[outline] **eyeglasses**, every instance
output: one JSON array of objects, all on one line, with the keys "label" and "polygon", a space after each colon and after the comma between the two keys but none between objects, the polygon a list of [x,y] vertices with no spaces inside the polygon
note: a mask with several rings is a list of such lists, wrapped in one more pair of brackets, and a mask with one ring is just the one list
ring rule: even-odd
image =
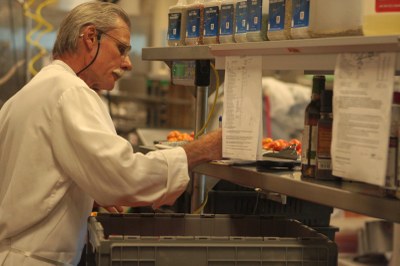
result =
[{"label": "eyeglasses", "polygon": [[106,33],[107,32],[100,31],[101,34],[103,34],[112,39],[117,43],[117,47],[121,56],[124,57],[128,56],[129,52],[130,52],[132,47],[131,46],[126,44],[114,37]]}]

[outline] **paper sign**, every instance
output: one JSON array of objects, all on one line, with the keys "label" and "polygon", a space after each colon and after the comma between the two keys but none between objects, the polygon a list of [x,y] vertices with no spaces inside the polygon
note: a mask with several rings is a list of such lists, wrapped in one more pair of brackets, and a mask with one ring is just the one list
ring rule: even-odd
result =
[{"label": "paper sign", "polygon": [[226,56],[225,69],[224,98],[222,128],[223,126],[223,158],[247,160],[255,160],[261,155],[262,123],[262,58],[255,56]]},{"label": "paper sign", "polygon": [[331,150],[332,158],[333,175],[377,185],[384,187],[388,154],[389,134],[395,67],[395,53],[353,53],[338,55],[335,71],[333,106],[333,125],[332,146]]}]

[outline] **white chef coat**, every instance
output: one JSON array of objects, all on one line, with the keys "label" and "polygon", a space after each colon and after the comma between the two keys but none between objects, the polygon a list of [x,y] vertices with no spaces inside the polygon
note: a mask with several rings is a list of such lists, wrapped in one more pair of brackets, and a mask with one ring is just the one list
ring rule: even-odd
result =
[{"label": "white chef coat", "polygon": [[77,264],[83,247],[86,231],[87,218],[92,210],[93,200],[104,206],[111,205],[123,205],[128,206],[151,205],[155,207],[166,204],[172,204],[176,199],[185,190],[189,180],[186,154],[182,148],[157,151],[146,154],[134,153],[129,142],[117,135],[111,119],[100,97],[79,78],[68,65],[56,59],[52,64],[43,68],[27,85],[6,102],[0,111],[0,265],[32,266],[37,265],[54,265],[56,261],[63,265]]}]

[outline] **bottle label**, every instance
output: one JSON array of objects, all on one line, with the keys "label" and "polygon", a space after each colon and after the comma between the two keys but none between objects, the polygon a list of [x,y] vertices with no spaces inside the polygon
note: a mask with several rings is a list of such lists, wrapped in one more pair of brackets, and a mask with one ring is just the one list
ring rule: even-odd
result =
[{"label": "bottle label", "polygon": [[213,6],[211,7],[206,7],[204,10],[204,36],[209,37],[214,37],[218,35],[218,31],[219,11],[219,7],[217,6]]},{"label": "bottle label", "polygon": [[180,40],[181,38],[181,22],[182,14],[180,13],[171,13],[169,14],[168,23],[168,40]]},{"label": "bottle label", "polygon": [[200,9],[191,9],[187,11],[187,18],[186,37],[189,38],[196,38],[200,36],[200,30],[199,32],[200,26]]},{"label": "bottle label", "polygon": [[311,166],[315,166],[316,165],[316,161],[317,139],[317,127],[315,126],[310,125],[306,125],[305,124],[303,133],[302,150],[302,156],[301,160],[303,164]]},{"label": "bottle label", "polygon": [[310,127],[309,125],[305,125],[304,127],[302,139],[302,148],[301,159],[301,163],[305,165],[308,165],[309,162],[308,161],[309,156],[308,155],[310,139]]},{"label": "bottle label", "polygon": [[292,0],[292,22],[291,24],[292,28],[296,28],[307,27],[309,26],[309,14],[310,0]]},{"label": "bottle label", "polygon": [[331,160],[330,158],[326,159],[318,158],[317,172],[321,170],[331,170],[332,168]]},{"label": "bottle label", "polygon": [[220,15],[220,35],[232,35],[233,33],[234,6],[233,4],[229,4],[227,5],[223,5],[221,6]]},{"label": "bottle label", "polygon": [[268,30],[271,31],[279,31],[284,30],[285,14],[285,0],[270,0],[269,3],[269,13]]},{"label": "bottle label", "polygon": [[262,13],[262,0],[248,0],[248,16],[247,31],[250,32],[261,31]]},{"label": "bottle label", "polygon": [[322,125],[321,120],[320,121],[319,125],[318,123],[317,134],[317,158],[331,158],[331,151],[332,131],[332,125]]},{"label": "bottle label", "polygon": [[316,164],[317,145],[317,140],[318,142],[317,135],[317,127],[312,125],[310,131],[311,135],[309,138],[310,143],[309,157],[309,164],[315,166]]},{"label": "bottle label", "polygon": [[400,10],[400,1],[398,0],[375,0],[375,11],[379,13],[380,12],[399,12]]},{"label": "bottle label", "polygon": [[247,1],[241,1],[236,4],[236,26],[235,33],[246,33],[247,21]]}]

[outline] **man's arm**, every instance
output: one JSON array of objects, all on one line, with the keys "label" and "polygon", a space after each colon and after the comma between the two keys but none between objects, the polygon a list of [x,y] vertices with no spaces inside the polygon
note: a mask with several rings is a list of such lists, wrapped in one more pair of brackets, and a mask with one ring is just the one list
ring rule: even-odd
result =
[{"label": "man's arm", "polygon": [[222,159],[222,129],[217,130],[213,131],[202,136],[198,139],[183,146],[187,156],[188,164],[189,169],[190,169],[199,164],[207,161],[216,160]]}]

